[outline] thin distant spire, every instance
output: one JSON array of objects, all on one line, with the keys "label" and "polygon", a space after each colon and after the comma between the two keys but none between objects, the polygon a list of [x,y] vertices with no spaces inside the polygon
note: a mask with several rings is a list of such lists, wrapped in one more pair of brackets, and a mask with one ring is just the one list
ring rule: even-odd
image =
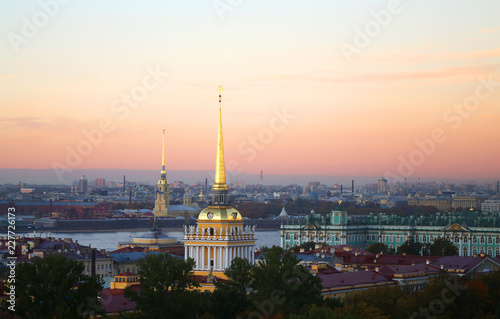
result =
[{"label": "thin distant spire", "polygon": [[165,177],[166,179],[165,159],[165,129],[163,129],[163,134],[162,151],[162,164],[161,177],[163,178]]},{"label": "thin distant spire", "polygon": [[219,115],[218,136],[217,149],[216,160],[215,177],[214,184],[212,190],[227,190],[228,188],[226,183],[225,174],[224,156],[223,139],[222,125],[221,112],[221,94],[223,90],[222,85],[218,87],[219,97]]}]

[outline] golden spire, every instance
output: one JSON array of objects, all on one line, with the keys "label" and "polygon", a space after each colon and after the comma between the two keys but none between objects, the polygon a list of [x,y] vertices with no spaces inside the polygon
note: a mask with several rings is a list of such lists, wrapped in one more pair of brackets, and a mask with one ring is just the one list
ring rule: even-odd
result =
[{"label": "golden spire", "polygon": [[222,126],[221,113],[221,94],[223,90],[222,86],[218,86],[219,98],[219,115],[218,136],[216,162],[215,177],[214,184],[212,188],[214,190],[227,190],[228,188],[226,184],[225,173],[224,157],[223,140]]},{"label": "golden spire", "polygon": [[166,178],[165,161],[165,129],[163,129],[163,135],[162,152],[162,167],[161,174],[162,178],[164,175]]}]

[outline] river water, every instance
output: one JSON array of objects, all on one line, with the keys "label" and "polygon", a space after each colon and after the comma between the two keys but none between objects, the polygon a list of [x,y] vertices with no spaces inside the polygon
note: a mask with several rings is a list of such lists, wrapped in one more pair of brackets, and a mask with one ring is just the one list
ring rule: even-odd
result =
[{"label": "river water", "polygon": [[[132,241],[133,237],[139,236],[145,233],[144,231],[121,231],[117,232],[81,232],[83,233],[72,232],[36,233],[36,236],[40,236],[43,238],[47,236],[58,238],[72,238],[74,242],[77,239],[79,244],[99,249],[104,249],[108,251],[112,251],[117,249],[118,242],[125,242]],[[260,231],[256,230],[256,242],[255,247],[258,248],[265,246],[270,247],[274,245],[280,246],[280,236],[279,231]],[[179,241],[183,241],[184,235],[184,231],[166,231],[164,233],[171,237],[176,237]],[[25,233],[23,234],[16,234],[21,236],[32,237],[34,233]],[[8,235],[2,233],[0,236]]]}]

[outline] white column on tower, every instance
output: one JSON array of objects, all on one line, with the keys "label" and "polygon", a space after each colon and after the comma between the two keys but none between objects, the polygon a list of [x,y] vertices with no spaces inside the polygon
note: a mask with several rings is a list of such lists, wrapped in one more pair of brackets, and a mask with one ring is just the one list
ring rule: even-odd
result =
[{"label": "white column on tower", "polygon": [[201,255],[200,262],[201,266],[200,269],[204,270],[205,268],[205,250],[203,246],[200,246],[201,251]]},{"label": "white column on tower", "polygon": [[220,264],[219,260],[220,256],[220,247],[216,246],[218,247],[215,247],[216,252],[214,258],[215,256],[215,261],[216,265],[215,269],[219,269],[220,268]]},{"label": "white column on tower", "polygon": [[208,263],[207,265],[208,267],[209,270],[211,266],[211,253],[212,247],[210,246],[208,246],[208,261],[207,259]]},{"label": "white column on tower", "polygon": [[229,258],[229,247],[226,246],[224,249],[225,253],[225,263],[224,261],[225,268],[228,268],[229,266],[228,262]]},{"label": "white column on tower", "polygon": [[219,247],[219,268],[220,270],[224,269],[223,264],[223,248],[221,247]]}]

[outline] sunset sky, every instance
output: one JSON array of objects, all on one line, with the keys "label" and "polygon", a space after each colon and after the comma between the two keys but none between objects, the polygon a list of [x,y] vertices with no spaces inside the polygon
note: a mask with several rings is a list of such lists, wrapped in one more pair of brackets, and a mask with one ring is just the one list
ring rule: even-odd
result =
[{"label": "sunset sky", "polygon": [[[217,86],[224,85],[222,104],[226,167],[248,173],[289,174],[424,177],[471,179],[500,179],[500,1],[226,1],[69,1],[0,1],[1,36],[0,41],[0,168],[160,169],[162,129],[166,129],[166,165],[169,170],[212,170],[215,163],[218,107]],[[79,153],[79,160],[67,154]]]}]

